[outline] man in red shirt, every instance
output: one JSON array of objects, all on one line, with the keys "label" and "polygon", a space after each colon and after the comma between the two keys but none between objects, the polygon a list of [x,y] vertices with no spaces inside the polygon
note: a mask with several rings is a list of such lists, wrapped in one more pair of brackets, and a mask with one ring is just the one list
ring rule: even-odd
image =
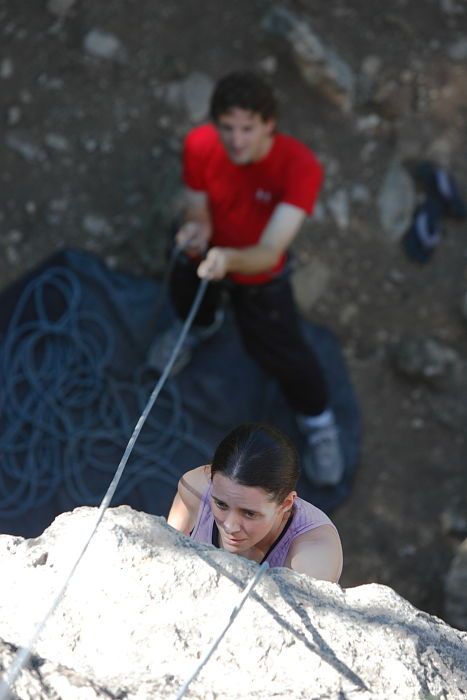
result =
[{"label": "man in red shirt", "polygon": [[[306,434],[308,448],[303,461],[304,471],[315,485],[332,485],[340,482],[344,467],[334,415],[329,406],[325,379],[313,351],[304,338],[285,265],[288,250],[307,214],[312,212],[323,178],[322,168],[311,150],[299,141],[276,131],[276,102],[270,87],[252,72],[240,72],[228,75],[218,83],[211,100],[211,123],[195,128],[186,137],[183,154],[183,177],[186,188],[186,205],[183,224],[176,236],[176,242],[184,248],[171,278],[171,296],[179,318],[184,320],[190,308],[201,277],[215,282],[227,280],[237,324],[247,350],[263,369],[277,380],[297,417],[299,427]],[[217,318],[222,285],[210,284],[180,357],[179,367],[188,360],[195,346],[218,327]],[[151,350],[155,365],[162,369],[180,331],[177,326]]]}]

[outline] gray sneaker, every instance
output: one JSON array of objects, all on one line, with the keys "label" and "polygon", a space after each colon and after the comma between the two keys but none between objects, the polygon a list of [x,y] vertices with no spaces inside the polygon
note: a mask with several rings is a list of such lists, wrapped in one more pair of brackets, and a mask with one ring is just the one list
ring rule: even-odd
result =
[{"label": "gray sneaker", "polygon": [[301,422],[299,422],[303,431],[306,435],[307,439],[307,445],[302,460],[303,469],[308,479],[316,486],[332,486],[336,485],[341,481],[344,471],[344,462],[339,440],[338,428],[333,424],[322,427],[314,427],[306,426]]},{"label": "gray sneaker", "polygon": [[[212,336],[218,331],[224,320],[224,309],[219,309],[216,313],[215,321],[209,326],[205,327],[198,327],[192,326],[184,340],[178,353],[170,373],[171,377],[177,375],[183,368],[189,364],[196,349],[200,344]],[[172,325],[163,333],[154,340],[150,347],[146,357],[146,364],[157,371],[162,374],[170,358],[181,333],[183,327],[183,323],[180,319],[175,319]]]}]

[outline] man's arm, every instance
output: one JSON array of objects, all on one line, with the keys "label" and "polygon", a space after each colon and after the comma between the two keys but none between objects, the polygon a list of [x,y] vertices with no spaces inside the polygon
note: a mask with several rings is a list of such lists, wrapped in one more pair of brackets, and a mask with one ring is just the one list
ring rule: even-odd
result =
[{"label": "man's arm", "polygon": [[184,222],[176,235],[176,243],[189,254],[196,255],[204,254],[212,233],[211,220],[209,211],[207,193],[200,191],[196,191],[185,187],[184,198]]},{"label": "man's arm", "polygon": [[306,211],[291,204],[281,203],[275,209],[257,245],[242,248],[214,247],[208,253],[205,260],[198,266],[198,276],[210,279],[222,279],[228,272],[235,272],[245,274],[254,274],[269,270],[274,267],[279,260],[281,255],[288,249],[298,232],[306,215]]}]

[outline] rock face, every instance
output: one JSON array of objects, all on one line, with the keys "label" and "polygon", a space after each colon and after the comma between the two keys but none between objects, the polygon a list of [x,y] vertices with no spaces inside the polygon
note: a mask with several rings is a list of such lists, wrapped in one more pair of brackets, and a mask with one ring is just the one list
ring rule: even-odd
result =
[{"label": "rock face", "polygon": [[[242,588],[257,570],[257,564],[208,546],[199,546],[168,527],[163,519],[121,507],[108,510],[62,601],[38,642],[32,670],[21,676],[17,688],[20,697],[48,698],[121,697],[139,699],[173,697],[228,620]],[[337,585],[316,581],[283,568],[267,571],[206,666],[190,686],[189,697],[200,699],[341,697],[356,693],[363,698],[462,697],[467,691],[467,634],[454,630],[438,619],[417,610],[389,588],[372,584],[344,591]],[[2,569],[0,591],[0,658],[4,666],[10,660],[13,647],[25,642],[65,576],[96,516],[96,509],[82,508],[58,517],[42,536],[31,541],[4,535],[0,537]]]}]

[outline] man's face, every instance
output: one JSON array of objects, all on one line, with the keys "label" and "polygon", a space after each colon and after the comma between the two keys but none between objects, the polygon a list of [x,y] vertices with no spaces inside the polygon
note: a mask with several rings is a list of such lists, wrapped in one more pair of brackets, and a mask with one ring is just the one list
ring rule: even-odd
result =
[{"label": "man's face", "polygon": [[217,130],[230,160],[237,165],[244,165],[261,159],[267,154],[271,146],[275,125],[275,119],[263,120],[260,114],[239,108],[234,108],[230,111],[220,116],[216,123]]}]

